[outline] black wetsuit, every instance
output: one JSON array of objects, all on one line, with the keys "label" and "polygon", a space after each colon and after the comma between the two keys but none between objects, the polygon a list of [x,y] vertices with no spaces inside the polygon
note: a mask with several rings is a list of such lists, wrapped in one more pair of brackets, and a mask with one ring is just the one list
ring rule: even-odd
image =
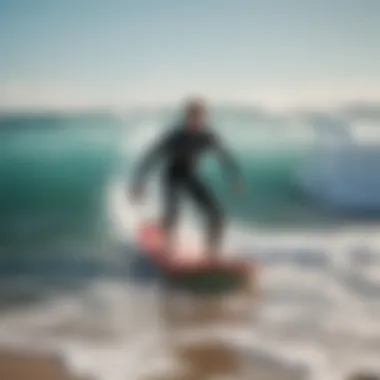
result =
[{"label": "black wetsuit", "polygon": [[237,180],[239,173],[237,167],[231,157],[214,134],[206,128],[199,131],[193,131],[183,126],[172,131],[163,137],[153,149],[149,153],[138,168],[136,179],[137,188],[142,187],[146,174],[153,165],[161,158],[166,158],[166,163],[163,176],[164,198],[164,213],[163,224],[168,233],[177,221],[178,214],[179,198],[182,193],[187,193],[207,216],[209,225],[208,234],[209,243],[211,249],[216,249],[220,241],[223,223],[223,216],[220,206],[211,192],[196,174],[197,162],[201,155],[209,151],[217,151],[229,170],[229,173],[234,175]]}]

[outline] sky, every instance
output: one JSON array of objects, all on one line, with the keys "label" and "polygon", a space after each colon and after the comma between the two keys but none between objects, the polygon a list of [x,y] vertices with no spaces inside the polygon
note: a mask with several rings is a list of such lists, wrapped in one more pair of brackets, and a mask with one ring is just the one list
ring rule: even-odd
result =
[{"label": "sky", "polygon": [[260,104],[276,107],[312,105],[326,105],[350,101],[380,101],[380,1],[372,0],[129,0],[0,0],[0,109],[80,107],[119,107],[138,104],[157,104],[174,102],[190,95],[201,95],[215,103],[229,103]]}]

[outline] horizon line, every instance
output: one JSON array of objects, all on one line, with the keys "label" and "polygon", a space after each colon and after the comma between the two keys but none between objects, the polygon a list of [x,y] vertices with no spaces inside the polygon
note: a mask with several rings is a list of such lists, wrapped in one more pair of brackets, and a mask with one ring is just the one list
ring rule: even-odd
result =
[{"label": "horizon line", "polygon": [[[123,106],[114,106],[110,105],[98,106],[82,106],[84,105],[60,107],[55,106],[45,107],[32,106],[26,107],[0,107],[0,117],[56,114],[60,115],[81,114],[120,114],[132,112],[147,111],[147,112],[174,111],[182,106],[176,102],[164,102],[160,103],[146,102],[137,102],[134,104],[127,104]],[[211,110],[223,108],[242,109],[263,113],[280,114],[318,113],[319,112],[327,113],[348,110],[355,108],[361,108],[378,109],[380,113],[380,99],[377,101],[369,101],[363,100],[338,102],[327,106],[316,105],[304,106],[272,107],[255,102],[208,102]]]}]

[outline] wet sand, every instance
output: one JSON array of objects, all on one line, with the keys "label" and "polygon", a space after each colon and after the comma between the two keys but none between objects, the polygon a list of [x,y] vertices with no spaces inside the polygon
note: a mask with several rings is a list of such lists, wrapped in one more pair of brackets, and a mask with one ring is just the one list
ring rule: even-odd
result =
[{"label": "wet sand", "polygon": [[[176,375],[149,376],[141,378],[141,380],[208,380],[220,378],[227,379],[240,379],[240,364],[238,356],[230,349],[215,345],[206,344],[204,345],[190,345],[178,348],[176,359],[185,370],[180,374]],[[85,378],[72,377],[59,359],[45,354],[44,355],[3,349],[0,352],[0,380],[29,380],[33,379],[44,380],[87,380],[91,377]],[[284,368],[267,359],[259,358],[252,358],[251,365],[253,370],[252,374],[254,379],[261,380],[302,380],[297,374],[284,370]],[[96,376],[90,379],[97,380]],[[125,380],[129,380],[127,374]]]},{"label": "wet sand", "polygon": [[[202,380],[225,379],[235,380],[239,378],[239,359],[233,350],[216,345],[206,344],[204,345],[190,345],[178,348],[176,359],[184,366],[184,371],[177,375],[147,376],[138,380]],[[44,380],[97,380],[97,377],[73,377],[64,366],[59,358],[46,354],[38,354],[25,351],[2,348],[0,352],[0,380],[29,380],[33,379]],[[299,374],[283,367],[271,359],[253,356],[249,362],[252,370],[245,379],[266,380],[300,380],[305,378]],[[378,376],[367,373],[357,373],[348,376],[346,380],[380,380]],[[127,374],[125,380],[129,380]]]},{"label": "wet sand", "polygon": [[0,352],[0,379],[3,380],[78,380],[89,380],[83,378],[81,379],[70,376],[59,359],[45,354],[37,354],[11,350],[2,349]]},{"label": "wet sand", "polygon": [[250,369],[244,368],[237,353],[233,349],[214,344],[200,344],[198,345],[190,345],[178,348],[176,357],[178,361],[182,363],[184,369],[182,373],[175,376],[153,376],[147,377],[141,380],[201,380],[224,379],[239,380],[237,379],[252,380],[299,380],[304,379],[301,374],[287,369],[277,363],[268,359],[252,357],[250,361]]}]

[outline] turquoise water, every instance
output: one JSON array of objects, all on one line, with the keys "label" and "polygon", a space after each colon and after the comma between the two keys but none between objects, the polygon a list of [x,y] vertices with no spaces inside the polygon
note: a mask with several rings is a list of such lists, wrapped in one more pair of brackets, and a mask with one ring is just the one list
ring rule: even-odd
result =
[{"label": "turquoise water", "polygon": [[117,145],[120,126],[112,117],[50,117],[46,116],[20,120],[5,120],[1,122],[0,159],[0,241],[2,252],[1,258],[3,264],[12,267],[24,267],[24,260],[35,262],[49,259],[55,255],[76,256],[99,248],[104,243],[105,237],[104,200],[107,183],[116,165],[118,152]]},{"label": "turquoise water", "polygon": [[[53,262],[59,267],[66,259],[74,257],[78,261],[82,260],[105,259],[114,245],[107,207],[112,183],[116,181],[127,184],[130,171],[135,159],[151,141],[157,130],[171,119],[166,114],[134,115],[123,115],[92,114],[88,115],[67,115],[23,116],[3,117],[0,121],[0,240],[2,271],[30,268],[30,262],[39,263]],[[228,217],[253,228],[259,226],[267,228],[317,228],[335,223],[345,223],[358,218],[339,209],[339,202],[335,203],[320,191],[322,182],[338,176],[322,176],[334,167],[331,162],[321,166],[326,154],[316,158],[315,142],[301,129],[280,127],[278,120],[264,123],[257,115],[235,111],[227,114],[217,114],[216,121],[221,134],[236,156],[244,172],[247,188],[243,196],[237,197],[231,194],[214,158],[206,158],[201,170],[222,203]],[[343,193],[338,199],[346,199],[345,205],[350,203]],[[360,211],[360,203],[353,208]],[[377,159],[372,150],[372,161]],[[355,193],[355,199],[362,199]]]}]

